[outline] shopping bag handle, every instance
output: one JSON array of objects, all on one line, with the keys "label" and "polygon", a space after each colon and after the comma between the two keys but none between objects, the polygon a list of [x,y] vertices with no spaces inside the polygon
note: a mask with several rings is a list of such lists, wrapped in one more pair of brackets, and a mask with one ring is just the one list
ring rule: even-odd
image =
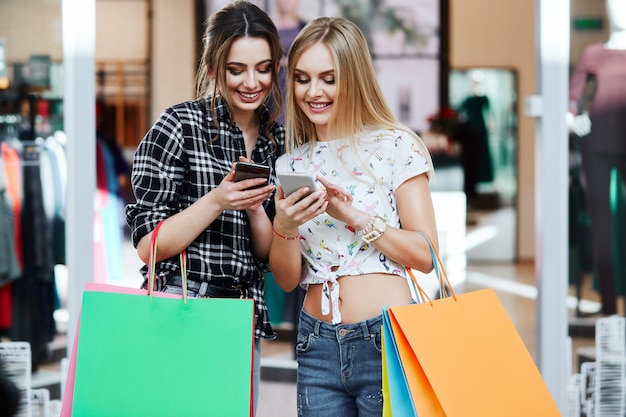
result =
[{"label": "shopping bag handle", "polygon": [[[165,220],[161,220],[156,226],[152,233],[150,244],[150,255],[148,269],[148,292],[151,300],[152,299],[154,290],[156,262],[157,250],[157,240],[158,232]],[[181,274],[182,290],[183,300],[186,305],[187,302],[187,265],[186,261],[187,259],[186,252],[184,249],[180,254]]]},{"label": "shopping bag handle", "polygon": [[[456,300],[456,295],[450,282],[442,262],[437,251],[428,236],[424,232],[418,231],[418,232],[428,243],[435,273],[439,281],[441,298],[450,297],[450,296]],[[410,277],[412,283],[417,290],[415,294],[418,294],[422,301],[427,300],[432,306],[432,300],[420,285],[411,268],[405,267]]]}]

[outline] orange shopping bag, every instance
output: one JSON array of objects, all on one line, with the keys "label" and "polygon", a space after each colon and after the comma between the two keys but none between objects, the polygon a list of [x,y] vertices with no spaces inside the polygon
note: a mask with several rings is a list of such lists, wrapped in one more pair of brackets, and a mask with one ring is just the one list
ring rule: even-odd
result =
[{"label": "orange shopping bag", "polygon": [[[385,349],[394,349],[394,353],[400,360],[404,378],[400,382],[409,392],[415,414],[411,412],[394,413],[393,408],[386,405],[385,415],[431,417],[436,416],[459,417],[477,416],[484,417],[526,417],[530,416],[557,417],[561,415],[538,369],[493,289],[487,289],[456,295],[451,288],[440,260],[429,239],[424,235],[429,242],[433,259],[441,284],[447,283],[450,290],[443,298],[433,301],[426,295],[409,269],[409,273],[424,302],[417,304],[388,307],[384,312],[388,317],[383,333]],[[390,396],[394,395],[389,389],[398,384],[396,380],[384,382]],[[387,354],[385,360],[395,356]],[[383,378],[391,377],[387,371]]]}]

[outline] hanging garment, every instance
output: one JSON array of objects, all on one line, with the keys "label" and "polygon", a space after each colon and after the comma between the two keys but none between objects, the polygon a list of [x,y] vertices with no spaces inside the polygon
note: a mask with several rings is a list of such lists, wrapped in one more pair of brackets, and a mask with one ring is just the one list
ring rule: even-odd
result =
[{"label": "hanging garment", "polygon": [[10,196],[7,191],[7,177],[5,172],[3,159],[0,157],[0,287],[17,278],[20,276],[21,270],[18,263],[15,245],[14,218],[13,205]]},{"label": "hanging garment", "polygon": [[56,328],[53,315],[55,307],[54,266],[52,252],[52,223],[46,214],[40,166],[41,153],[39,146],[25,142],[21,156],[23,181],[21,221],[22,231],[23,271],[22,277],[13,282],[13,314],[16,319],[12,331],[12,339],[26,341],[31,344],[33,371],[47,358],[47,343],[52,340],[56,332]]},{"label": "hanging garment", "polygon": [[[11,203],[11,207],[13,226],[13,247],[18,267],[21,272],[22,264],[21,225],[20,213],[21,209],[21,170],[19,162],[19,155],[16,149],[12,148],[6,143],[0,143],[0,153],[3,166],[3,171],[5,175],[5,190],[7,197]],[[13,289],[10,282],[0,286],[0,335],[6,337],[10,337],[13,324]]]}]

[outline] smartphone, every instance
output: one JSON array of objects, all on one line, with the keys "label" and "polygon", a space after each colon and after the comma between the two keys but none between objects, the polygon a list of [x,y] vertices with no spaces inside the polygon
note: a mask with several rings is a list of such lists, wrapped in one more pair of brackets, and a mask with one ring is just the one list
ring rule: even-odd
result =
[{"label": "smartphone", "polygon": [[[256,178],[263,178],[269,181],[270,172],[270,168],[267,166],[259,164],[243,162],[237,162],[236,164],[234,181],[236,182],[247,179]],[[253,188],[265,186],[267,184],[261,184]]]},{"label": "smartphone", "polygon": [[281,185],[284,191],[285,196],[289,195],[300,188],[305,187],[309,187],[310,191],[303,198],[310,194],[318,189],[317,184],[312,176],[306,173],[296,172],[283,172],[278,174],[278,178]]}]

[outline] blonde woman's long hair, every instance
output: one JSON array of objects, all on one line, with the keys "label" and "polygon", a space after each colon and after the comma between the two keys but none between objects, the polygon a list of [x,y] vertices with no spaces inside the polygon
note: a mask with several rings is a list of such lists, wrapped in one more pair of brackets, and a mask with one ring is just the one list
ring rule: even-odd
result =
[{"label": "blonde woman's long hair", "polygon": [[329,138],[349,137],[356,142],[356,135],[366,130],[380,128],[404,130],[415,138],[431,169],[428,175],[433,178],[432,162],[429,151],[419,136],[411,129],[399,122],[390,109],[380,88],[372,62],[367,43],[362,33],[355,24],[341,17],[319,17],[308,23],[297,36],[289,52],[287,85],[288,83],[286,129],[287,133],[287,153],[308,141],[312,148],[317,140],[315,126],[298,106],[294,94],[294,74],[296,65],[304,51],[318,43],[326,45],[334,59],[335,82],[337,90],[333,105],[334,110],[329,120],[328,127]]}]

